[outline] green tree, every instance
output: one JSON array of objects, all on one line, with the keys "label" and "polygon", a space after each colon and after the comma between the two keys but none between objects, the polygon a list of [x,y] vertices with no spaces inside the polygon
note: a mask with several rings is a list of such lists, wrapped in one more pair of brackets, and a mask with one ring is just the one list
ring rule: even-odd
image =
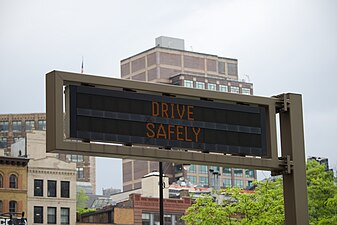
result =
[{"label": "green tree", "polygon": [[[211,197],[207,197],[197,200],[195,204],[190,207],[183,218],[189,225],[206,225],[210,224],[219,225],[230,224],[251,225],[284,224],[284,207],[282,179],[278,179],[274,181],[256,182],[256,188],[254,193],[243,193],[238,189],[227,189],[222,191],[225,195],[231,197],[220,204],[213,202]],[[306,171],[308,190],[308,204],[310,225],[326,225],[337,224],[337,191],[336,178],[334,178],[332,171],[325,171],[325,166],[312,160],[307,162]]]},{"label": "green tree", "polygon": [[220,204],[213,202],[213,197],[206,197],[197,199],[196,203],[189,208],[183,218],[188,224],[199,225],[215,225],[234,224],[232,225],[241,224],[254,225],[269,224],[276,225],[284,223],[284,215],[282,181],[279,179],[275,181],[259,182],[255,183],[257,187],[253,193],[244,193],[239,189],[236,188],[223,190],[222,192],[226,197],[224,201]]},{"label": "green tree", "polygon": [[87,208],[87,202],[89,199],[89,198],[85,192],[83,188],[78,192],[77,191],[76,200],[77,200],[76,205],[77,212],[80,214],[82,214],[95,211],[97,210],[92,208]]},{"label": "green tree", "polygon": [[81,191],[77,192],[76,201],[77,199],[76,206],[78,212],[81,209],[87,208],[87,202],[89,199],[89,198],[85,192],[84,189],[80,189],[80,190]]},{"label": "green tree", "polygon": [[313,160],[307,161],[307,168],[308,195],[309,199],[308,204],[310,225],[314,225],[337,224],[337,189],[334,176],[332,171],[325,171],[325,165],[321,165],[317,162]]}]

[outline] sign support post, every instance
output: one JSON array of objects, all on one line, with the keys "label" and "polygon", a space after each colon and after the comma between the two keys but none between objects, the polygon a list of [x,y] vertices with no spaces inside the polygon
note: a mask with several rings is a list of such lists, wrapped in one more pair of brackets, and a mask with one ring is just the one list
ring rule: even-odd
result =
[{"label": "sign support post", "polygon": [[[291,161],[292,161],[292,165],[288,164],[288,170],[283,175],[284,204],[285,212],[285,225],[305,225],[309,224],[308,211],[308,204],[305,159],[304,142],[303,121],[302,104],[301,95],[295,94],[283,94],[284,107],[280,114],[281,145],[282,153],[282,157]],[[289,108],[287,105],[289,102]]]}]

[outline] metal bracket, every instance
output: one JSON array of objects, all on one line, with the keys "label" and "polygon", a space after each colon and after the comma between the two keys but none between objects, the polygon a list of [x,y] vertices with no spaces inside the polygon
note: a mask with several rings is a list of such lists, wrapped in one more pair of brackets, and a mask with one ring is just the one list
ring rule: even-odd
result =
[{"label": "metal bracket", "polygon": [[279,94],[281,95],[273,96],[274,97],[279,99],[279,100],[276,104],[276,111],[277,113],[284,112],[288,111],[288,110],[290,103],[289,99],[288,98],[288,94]]},{"label": "metal bracket", "polygon": [[286,174],[288,175],[292,173],[293,169],[293,161],[291,161],[290,156],[291,155],[288,155],[284,157],[279,157],[280,163],[281,166],[285,168],[283,170],[271,171],[271,176],[285,175]]}]

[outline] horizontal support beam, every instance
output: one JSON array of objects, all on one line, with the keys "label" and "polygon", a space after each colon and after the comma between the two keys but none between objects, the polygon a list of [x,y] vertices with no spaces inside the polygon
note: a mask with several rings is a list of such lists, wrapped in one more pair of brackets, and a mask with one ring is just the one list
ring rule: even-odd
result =
[{"label": "horizontal support beam", "polygon": [[240,168],[249,168],[262,170],[281,171],[285,169],[285,160],[276,160],[263,158],[236,156],[213,153],[206,153],[184,150],[174,150],[160,149],[151,147],[133,146],[129,146],[111,145],[91,143],[67,141],[57,146],[53,152],[68,153],[72,153],[89,155],[102,157],[121,158],[158,161],[174,162],[179,163],[200,164],[216,166],[222,166]]}]

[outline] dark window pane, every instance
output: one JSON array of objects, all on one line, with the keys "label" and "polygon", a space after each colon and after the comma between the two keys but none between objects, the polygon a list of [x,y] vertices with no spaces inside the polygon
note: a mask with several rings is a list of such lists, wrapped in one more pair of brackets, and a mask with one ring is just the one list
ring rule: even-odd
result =
[{"label": "dark window pane", "polygon": [[43,223],[43,207],[39,206],[34,206],[34,223]]},{"label": "dark window pane", "polygon": [[16,212],[17,210],[17,202],[15,201],[10,201],[9,204],[9,212]]},{"label": "dark window pane", "polygon": [[68,181],[61,181],[61,197],[68,198],[70,197],[69,190],[70,192],[70,182]]},{"label": "dark window pane", "polygon": [[56,197],[56,181],[48,180],[48,197]]},{"label": "dark window pane", "polygon": [[17,183],[17,176],[13,174],[10,176],[10,183],[9,187],[12,188],[18,188]]},{"label": "dark window pane", "polygon": [[3,188],[3,177],[1,173],[0,176],[0,188]]},{"label": "dark window pane", "polygon": [[35,179],[34,182],[34,196],[43,196],[43,180],[39,180]]},{"label": "dark window pane", "polygon": [[8,132],[8,121],[1,121],[0,124],[0,132]]}]

